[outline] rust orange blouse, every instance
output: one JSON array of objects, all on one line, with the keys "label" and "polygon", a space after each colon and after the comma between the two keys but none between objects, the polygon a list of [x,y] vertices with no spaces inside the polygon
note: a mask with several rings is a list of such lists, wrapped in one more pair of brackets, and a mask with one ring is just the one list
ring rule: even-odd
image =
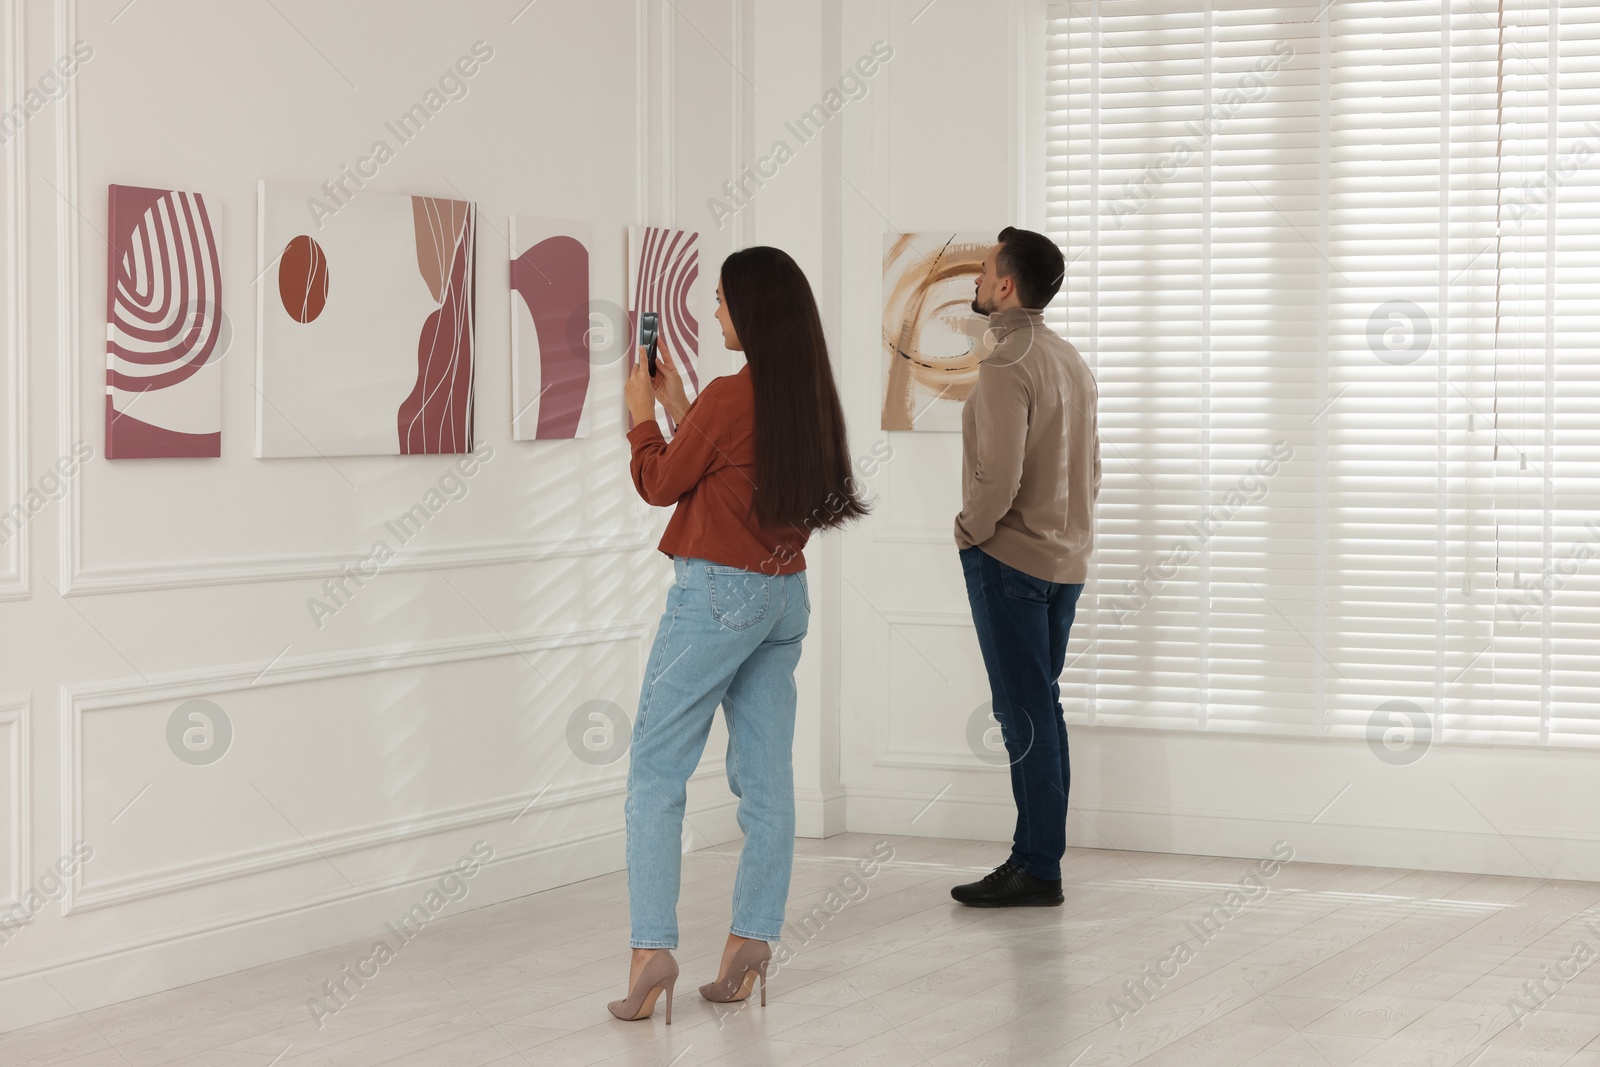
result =
[{"label": "rust orange blouse", "polygon": [[776,529],[759,526],[753,514],[755,449],[754,436],[754,391],[747,364],[736,373],[719,377],[706,384],[686,411],[669,444],[654,419],[637,424],[626,434],[632,447],[631,476],[640,496],[652,506],[677,505],[658,546],[662,553],[697,558],[770,575],[793,573],[806,569],[802,551],[810,531],[803,525]]}]

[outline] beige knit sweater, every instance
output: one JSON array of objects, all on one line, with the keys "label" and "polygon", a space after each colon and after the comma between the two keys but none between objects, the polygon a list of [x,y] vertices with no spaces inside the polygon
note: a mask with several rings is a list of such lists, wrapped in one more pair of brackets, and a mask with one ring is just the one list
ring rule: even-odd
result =
[{"label": "beige knit sweater", "polygon": [[1042,580],[1065,583],[1085,582],[1093,543],[1094,504],[1102,478],[1096,417],[1097,389],[1092,373],[1076,349],[1046,326],[1041,311],[1014,307],[990,315],[994,346],[963,409],[963,508],[954,521],[957,547],[975,546],[1001,562]]}]

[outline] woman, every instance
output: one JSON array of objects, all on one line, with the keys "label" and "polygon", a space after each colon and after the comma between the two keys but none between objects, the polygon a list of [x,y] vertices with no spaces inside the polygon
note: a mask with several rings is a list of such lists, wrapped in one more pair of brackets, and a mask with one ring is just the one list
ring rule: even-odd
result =
[{"label": "woman", "polygon": [[[641,496],[653,506],[677,505],[658,548],[673,559],[676,576],[650,656],[632,736],[626,812],[632,958],[626,998],[608,1004],[618,1019],[646,1019],[663,989],[669,1025],[678,940],[676,914],[687,781],[700,759],[717,705],[722,704],[728,732],[727,773],[745,840],[733,889],[733,920],[717,978],[699,990],[717,1003],[745,999],[760,975],[763,1005],[770,944],[781,937],[793,858],[794,824],[792,745],[796,707],[795,669],[811,614],[802,551],[812,527],[832,528],[868,513],[852,479],[844,423],[813,292],[793,258],[776,248],[759,246],[732,253],[721,267],[716,315],[727,349],[745,352],[745,367],[707,383],[691,405],[678,370],[663,348],[653,381],[642,352],[624,388],[631,417],[632,477]],[[665,441],[653,415],[658,397],[677,427],[670,445]]]}]

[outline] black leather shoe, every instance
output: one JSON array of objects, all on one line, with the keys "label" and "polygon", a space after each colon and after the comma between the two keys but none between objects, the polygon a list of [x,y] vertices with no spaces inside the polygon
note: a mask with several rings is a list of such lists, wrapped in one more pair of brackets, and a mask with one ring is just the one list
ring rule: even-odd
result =
[{"label": "black leather shoe", "polygon": [[1043,907],[1061,905],[1064,900],[1061,881],[1057,879],[1052,881],[1037,879],[1008,860],[979,881],[956,886],[951,889],[951,897],[962,904],[978,907],[1038,906]]}]

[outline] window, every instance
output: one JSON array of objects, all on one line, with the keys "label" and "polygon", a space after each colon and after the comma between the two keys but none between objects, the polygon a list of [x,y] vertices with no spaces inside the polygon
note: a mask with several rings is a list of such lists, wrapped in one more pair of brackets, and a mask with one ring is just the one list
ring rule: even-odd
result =
[{"label": "window", "polygon": [[1600,2],[1345,0],[1270,4],[1103,0],[1051,6],[1047,42],[1047,220],[1070,263],[1051,323],[1082,348],[1098,375],[1104,471],[1088,639],[1064,678],[1080,722],[1355,738],[1402,720],[1452,741],[1600,744],[1600,302]]}]

